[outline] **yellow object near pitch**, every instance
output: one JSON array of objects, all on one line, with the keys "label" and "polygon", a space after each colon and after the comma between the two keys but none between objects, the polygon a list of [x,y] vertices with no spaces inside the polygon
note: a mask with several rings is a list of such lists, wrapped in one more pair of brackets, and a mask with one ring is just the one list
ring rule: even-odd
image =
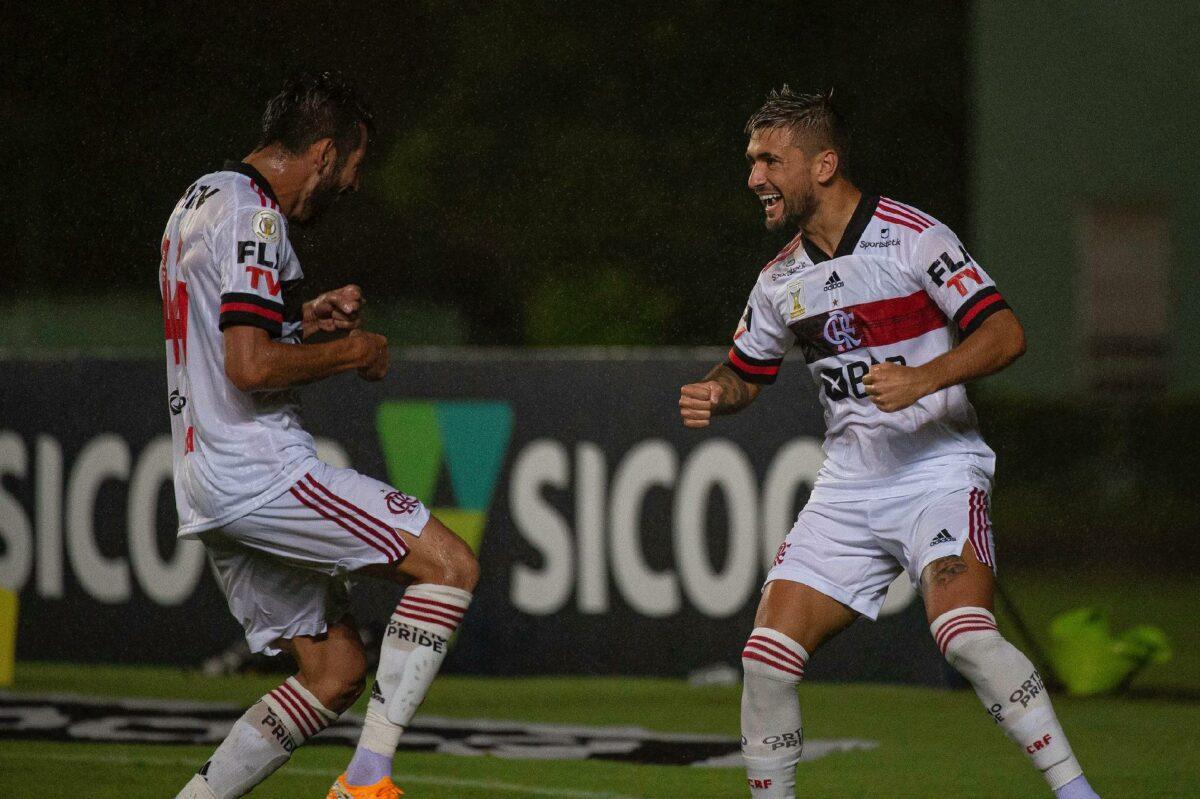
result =
[{"label": "yellow object near pitch", "polygon": [[0,687],[11,685],[13,681],[16,649],[16,629],[18,600],[16,593],[0,588]]}]

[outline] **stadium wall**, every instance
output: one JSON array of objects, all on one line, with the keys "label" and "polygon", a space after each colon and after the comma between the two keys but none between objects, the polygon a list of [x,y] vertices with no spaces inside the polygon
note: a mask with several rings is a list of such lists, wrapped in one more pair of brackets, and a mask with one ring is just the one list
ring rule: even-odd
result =
[{"label": "stadium wall", "polygon": [[[1200,251],[1191,242],[1200,226],[1200,160],[1195,153],[1195,131],[1200,122],[1195,80],[1194,33],[1200,26],[1200,5],[1170,3],[1050,4],[1028,1],[972,4],[973,95],[969,109],[974,121],[973,234],[969,246],[997,280],[1027,327],[1031,349],[1014,368],[996,377],[997,385],[1036,397],[1079,397],[1091,382],[1081,364],[1123,348],[1128,359],[1126,386],[1147,399],[1162,391],[1195,396],[1200,387],[1200,373],[1190,367],[1200,349]],[[1162,274],[1151,273],[1149,247],[1133,247],[1096,288],[1109,296],[1109,316],[1126,316],[1120,337],[1090,343],[1096,324],[1083,305],[1091,292],[1081,268],[1096,252],[1147,233],[1142,224],[1116,223],[1125,229],[1096,237],[1085,228],[1089,213],[1101,218],[1162,219],[1167,257]],[[1144,367],[1151,359],[1162,359],[1162,376]],[[1092,396],[1103,399],[1112,395],[1103,389]],[[1162,321],[1152,308],[1165,306]]]},{"label": "stadium wall", "polygon": [[[348,375],[303,391],[306,422],[326,460],[376,475],[421,498],[480,552],[484,576],[447,668],[483,674],[681,674],[722,661],[734,666],[752,622],[762,577],[799,509],[823,457],[818,442],[824,426],[802,363],[793,364],[751,410],[701,433],[678,423],[678,387],[708,370],[719,351],[526,351],[416,350],[398,353],[387,380],[372,385]],[[91,359],[0,362],[0,584],[19,592],[18,659],[194,664],[231,646],[241,636],[206,566],[201,545],[175,541],[168,406],[162,364],[156,359]],[[893,585],[885,617],[853,626],[814,662],[809,677],[939,684],[946,677],[910,584],[903,576]],[[363,585],[355,610],[360,621],[381,626],[397,596],[391,586]]]}]

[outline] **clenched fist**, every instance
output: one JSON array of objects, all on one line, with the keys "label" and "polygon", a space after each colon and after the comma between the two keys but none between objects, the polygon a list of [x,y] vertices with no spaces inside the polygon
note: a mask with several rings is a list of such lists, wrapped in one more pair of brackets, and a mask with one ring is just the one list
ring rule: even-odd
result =
[{"label": "clenched fist", "polygon": [[872,364],[868,373],[863,379],[863,384],[870,399],[883,412],[895,412],[910,406],[922,397],[932,392],[936,387],[931,385],[924,372],[919,367],[910,367],[889,362]]},{"label": "clenched fist", "polygon": [[386,375],[389,363],[388,354],[388,342],[386,337],[356,329],[349,332],[350,340],[359,348],[360,356],[359,362],[364,364],[358,368],[358,372],[361,377],[369,381],[379,381]]},{"label": "clenched fist", "polygon": [[703,428],[709,426],[711,418],[720,401],[723,391],[721,384],[715,381],[707,381],[685,385],[681,389],[681,394],[679,402],[681,416],[684,426],[691,428]]},{"label": "clenched fist", "polygon": [[360,312],[366,301],[359,286],[351,284],[334,290],[323,293],[306,305],[305,310],[307,317],[304,321],[315,326],[317,330],[328,333],[358,329],[361,323]]}]

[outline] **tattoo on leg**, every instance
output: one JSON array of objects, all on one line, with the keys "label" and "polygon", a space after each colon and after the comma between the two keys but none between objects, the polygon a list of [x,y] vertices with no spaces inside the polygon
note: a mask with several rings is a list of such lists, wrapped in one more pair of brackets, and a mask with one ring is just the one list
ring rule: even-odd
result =
[{"label": "tattoo on leg", "polygon": [[958,555],[940,558],[930,563],[923,574],[923,583],[927,588],[933,585],[937,587],[944,587],[961,575],[967,572],[968,568],[964,559]]}]

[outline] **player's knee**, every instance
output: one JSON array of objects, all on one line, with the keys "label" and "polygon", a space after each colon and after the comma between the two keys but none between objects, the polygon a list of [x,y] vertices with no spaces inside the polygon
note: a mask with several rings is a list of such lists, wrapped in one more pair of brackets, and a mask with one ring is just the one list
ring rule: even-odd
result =
[{"label": "player's knee", "polygon": [[357,700],[365,688],[366,676],[366,671],[365,667],[359,671],[353,672],[342,672],[323,675],[321,679],[313,685],[313,693],[331,710],[339,714],[349,709]]},{"label": "player's knee", "polygon": [[447,530],[448,534],[438,543],[436,556],[432,558],[421,574],[417,575],[421,581],[460,589],[472,593],[479,579],[480,571],[478,560],[469,546],[461,538]]},{"label": "player's knee", "polygon": [[328,664],[317,672],[304,674],[306,686],[327,708],[339,714],[350,708],[360,696],[365,688],[367,669],[365,659],[359,652],[341,659],[335,664]]},{"label": "player's knee", "polygon": [[443,572],[438,583],[470,592],[474,591],[480,576],[480,568],[478,560],[468,545],[460,539],[455,538],[456,543],[448,554],[443,567]]},{"label": "player's knee", "polygon": [[931,631],[943,655],[951,666],[963,674],[974,673],[1012,648],[999,632],[992,614],[983,608],[960,608],[948,612],[937,618],[931,626]]},{"label": "player's knee", "polygon": [[808,656],[807,651],[797,642],[780,632],[768,627],[754,628],[742,652],[742,662],[747,685],[753,680],[764,679],[793,686],[801,681]]}]

